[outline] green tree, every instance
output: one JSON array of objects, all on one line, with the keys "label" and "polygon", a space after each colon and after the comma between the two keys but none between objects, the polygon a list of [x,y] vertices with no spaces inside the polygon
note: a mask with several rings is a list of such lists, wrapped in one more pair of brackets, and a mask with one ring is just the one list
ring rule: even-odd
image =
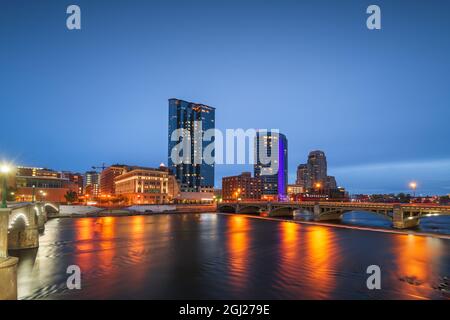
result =
[{"label": "green tree", "polygon": [[69,204],[77,201],[78,200],[78,196],[76,192],[74,191],[67,191],[67,192],[64,196],[66,200]]}]

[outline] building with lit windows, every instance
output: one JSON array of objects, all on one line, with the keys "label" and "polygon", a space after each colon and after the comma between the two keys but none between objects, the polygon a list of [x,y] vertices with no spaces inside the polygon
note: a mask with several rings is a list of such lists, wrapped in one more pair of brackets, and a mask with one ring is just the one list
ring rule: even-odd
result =
[{"label": "building with lit windows", "polygon": [[178,185],[174,176],[170,174],[166,167],[155,168],[139,167],[131,167],[131,170],[115,178],[115,193],[124,197],[129,204],[157,204],[170,203],[179,197],[180,191],[179,193]]},{"label": "building with lit windows", "polygon": [[41,201],[62,202],[66,202],[65,196],[68,191],[73,191],[78,192],[78,185],[62,175],[62,173],[51,169],[34,167],[24,167],[20,166],[16,168],[14,182],[14,190],[16,201],[22,202]]},{"label": "building with lit windows", "polygon": [[297,170],[297,177],[296,184],[303,187],[307,190],[311,191],[313,190],[322,192],[327,192],[330,190],[337,190],[337,185],[336,180],[334,176],[328,176],[327,169],[327,161],[326,156],[324,152],[319,150],[309,152],[307,163],[298,165]]},{"label": "building with lit windows", "polygon": [[300,186],[304,188],[309,188],[311,187],[309,178],[309,174],[308,165],[306,164],[299,164],[297,168],[297,174],[296,185]]},{"label": "building with lit windows", "polygon": [[309,181],[311,185],[310,187],[319,184],[325,187],[327,180],[327,162],[326,157],[324,152],[317,150],[318,151],[313,151],[309,154],[307,163],[308,169]]},{"label": "building with lit windows", "polygon": [[131,170],[130,166],[124,165],[116,164],[106,168],[101,172],[100,177],[100,193],[103,195],[115,195],[115,178],[123,174],[129,170]]},{"label": "building with lit windows", "polygon": [[[203,133],[207,130],[215,128],[215,108],[202,104],[184,101],[177,99],[169,99],[168,154],[168,165],[170,169],[175,176],[180,186],[181,192],[195,192],[212,193],[214,189],[214,164],[208,164],[201,158],[201,163],[196,164],[194,160],[196,155],[201,157],[204,149],[213,142],[201,139],[201,143],[196,142],[194,135],[195,130],[199,131],[203,138]],[[185,129],[190,139],[189,144],[191,152],[190,159],[189,163],[174,163],[172,156],[172,150],[177,150],[177,145],[182,141],[182,137],[176,141],[171,141],[172,134],[178,129]]]},{"label": "building with lit windows", "polygon": [[33,167],[18,166],[16,169],[16,174],[17,176],[30,177],[38,177],[45,178],[43,177],[57,178],[61,178],[61,173],[54,170],[45,168]]},{"label": "building with lit windows", "polygon": [[250,172],[243,172],[241,175],[225,177],[222,178],[222,198],[224,201],[235,200],[260,200],[262,193],[262,182],[261,178],[252,177]]},{"label": "building with lit windows", "polygon": [[295,184],[288,184],[287,189],[287,193],[289,197],[296,195],[301,194],[306,190],[303,186]]},{"label": "building with lit windows", "polygon": [[100,194],[100,174],[96,171],[87,171],[84,176],[84,194],[87,196],[94,197],[98,197]]},{"label": "building with lit windows", "polygon": [[81,174],[68,171],[62,171],[61,173],[61,177],[65,179],[67,179],[72,183],[76,185],[78,189],[77,190],[78,195],[83,195],[84,181],[84,176]]},{"label": "building with lit windows", "polygon": [[331,190],[337,189],[338,188],[336,180],[334,176],[327,176],[326,183],[326,187]]},{"label": "building with lit windows", "polygon": [[[255,155],[254,176],[261,179],[263,187],[262,188],[262,198],[266,200],[285,200],[287,195],[288,171],[288,144],[286,136],[284,134],[267,131],[257,131],[255,139]],[[267,157],[274,159],[275,164],[265,162],[260,156],[264,154],[265,151]]]}]

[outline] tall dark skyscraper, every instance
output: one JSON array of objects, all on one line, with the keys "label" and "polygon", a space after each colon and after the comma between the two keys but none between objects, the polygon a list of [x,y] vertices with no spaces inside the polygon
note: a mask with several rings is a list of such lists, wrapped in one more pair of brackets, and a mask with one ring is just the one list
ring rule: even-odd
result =
[{"label": "tall dark skyscraper", "polygon": [[307,163],[298,165],[297,170],[297,177],[296,184],[303,187],[307,189],[311,189],[316,188],[328,190],[337,188],[335,177],[327,175],[327,160],[324,152],[319,150],[310,151]]},{"label": "tall dark skyscraper", "polygon": [[305,188],[309,188],[311,187],[309,184],[309,174],[308,165],[306,164],[299,164],[297,168],[297,175],[296,184],[300,186]]},{"label": "tall dark skyscraper", "polygon": [[[262,195],[271,197],[283,200],[286,196],[287,192],[288,174],[288,144],[286,136],[280,133],[276,134],[271,132],[263,132],[259,131],[256,133],[255,144],[255,155],[254,176],[259,178],[260,177],[262,181]],[[271,172],[271,163],[265,164],[261,161],[260,156],[265,151],[260,151],[260,146],[264,145],[267,152],[267,157],[274,159],[277,164],[277,172]],[[263,174],[264,171],[269,174]]]},{"label": "tall dark skyscraper", "polygon": [[[199,155],[198,153],[203,151],[209,145],[214,142],[201,140],[200,144],[196,146],[194,135],[196,129],[203,134],[207,130],[215,128],[215,108],[206,105],[184,101],[177,99],[169,99],[168,163],[170,169],[176,177],[182,192],[189,192],[212,191],[214,187],[214,163],[210,164],[206,163],[202,157],[201,164],[196,162],[194,157]],[[190,163],[185,163],[175,164],[171,156],[172,150],[182,139],[175,141],[171,141],[172,133],[178,129],[184,129],[189,131],[189,144],[191,153],[190,158]],[[199,129],[201,125],[201,132]]]},{"label": "tall dark skyscraper", "polygon": [[315,183],[320,183],[324,186],[327,180],[327,162],[326,157],[324,152],[317,150],[318,151],[313,151],[309,153],[308,159],[309,175],[310,181],[313,181]]}]

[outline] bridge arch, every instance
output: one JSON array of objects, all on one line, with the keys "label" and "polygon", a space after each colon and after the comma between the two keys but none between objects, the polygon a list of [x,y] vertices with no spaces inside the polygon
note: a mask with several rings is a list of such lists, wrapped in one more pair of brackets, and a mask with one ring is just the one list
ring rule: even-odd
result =
[{"label": "bridge arch", "polygon": [[430,217],[445,216],[449,216],[450,214],[450,213],[431,213],[427,214],[423,214],[419,216],[425,218]]},{"label": "bridge arch", "polygon": [[245,206],[239,207],[239,209],[237,213],[259,213],[262,208],[260,206],[254,205],[247,205],[249,206]]},{"label": "bridge arch", "polygon": [[354,208],[348,209],[340,209],[324,208],[320,208],[320,212],[315,214],[315,219],[319,221],[334,220],[342,220],[343,216],[348,213],[354,212],[367,213],[373,215],[392,221],[393,217],[392,212],[376,210]]},{"label": "bridge arch", "polygon": [[293,216],[293,211],[299,208],[296,207],[294,206],[282,206],[278,207],[273,207],[269,214],[271,216]]},{"label": "bridge arch", "polygon": [[341,219],[345,214],[352,213],[362,213],[374,215],[386,220],[392,221],[393,217],[392,216],[392,212],[388,212],[384,213],[373,210],[374,211],[364,209],[364,210],[357,209],[354,209],[350,210],[344,210],[341,215]]},{"label": "bridge arch", "polygon": [[295,209],[299,211],[302,213],[311,214],[311,215],[314,214],[314,209],[309,207],[299,207]]},{"label": "bridge arch", "polygon": [[219,212],[226,213],[236,213],[236,207],[232,205],[220,205],[222,206],[218,207]]},{"label": "bridge arch", "polygon": [[59,212],[59,208],[55,205],[51,203],[45,203],[44,205],[44,209],[47,214],[52,213],[57,213]]},{"label": "bridge arch", "polygon": [[9,230],[16,229],[16,228],[22,230],[30,226],[30,222],[26,214],[25,213],[19,212],[20,213],[15,213],[14,215],[10,217],[9,222],[8,228]]}]

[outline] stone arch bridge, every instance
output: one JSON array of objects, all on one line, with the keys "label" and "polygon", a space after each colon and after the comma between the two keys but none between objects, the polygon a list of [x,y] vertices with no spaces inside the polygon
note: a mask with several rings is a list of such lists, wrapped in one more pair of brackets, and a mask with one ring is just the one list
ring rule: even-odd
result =
[{"label": "stone arch bridge", "polygon": [[421,218],[425,217],[443,215],[450,215],[450,206],[444,206],[428,204],[399,204],[377,203],[333,202],[259,202],[224,202],[217,205],[217,212],[240,213],[255,213],[259,214],[264,212],[273,217],[280,216],[294,216],[294,212],[308,212],[312,214],[315,221],[340,220],[343,214],[353,211],[362,211],[381,215],[391,220],[394,228],[403,229],[412,228],[418,225]]},{"label": "stone arch bridge", "polygon": [[11,203],[5,208],[0,208],[0,300],[8,299],[17,299],[17,270],[18,258],[9,256],[8,250],[28,249],[39,247],[39,233],[44,231],[46,222],[50,214],[51,215],[57,216],[59,212],[59,204],[47,202],[38,202],[34,203]]},{"label": "stone arch bridge", "polygon": [[22,249],[35,248],[39,247],[39,233],[42,233],[45,229],[45,224],[49,216],[59,214],[59,204],[48,202],[37,202],[35,203],[17,203],[9,204],[7,209],[2,209],[7,211],[9,217],[6,226],[0,226],[0,228],[7,229],[7,238],[8,248],[13,250]]}]

